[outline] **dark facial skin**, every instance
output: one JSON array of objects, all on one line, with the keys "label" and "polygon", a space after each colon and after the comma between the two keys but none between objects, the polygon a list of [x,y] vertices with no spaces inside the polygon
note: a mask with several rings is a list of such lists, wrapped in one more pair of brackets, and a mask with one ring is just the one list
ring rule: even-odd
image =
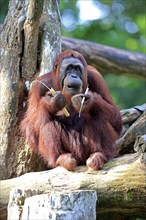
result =
[{"label": "dark facial skin", "polygon": [[60,76],[61,88],[66,91],[67,94],[71,96],[82,92],[83,83],[84,73],[84,67],[82,63],[79,59],[71,57],[72,58],[65,58],[62,62],[60,70]]}]

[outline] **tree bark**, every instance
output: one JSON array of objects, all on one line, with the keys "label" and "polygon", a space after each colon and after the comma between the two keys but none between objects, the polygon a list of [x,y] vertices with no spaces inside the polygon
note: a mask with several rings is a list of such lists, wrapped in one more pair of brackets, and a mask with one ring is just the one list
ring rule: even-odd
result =
[{"label": "tree bark", "polygon": [[107,214],[114,213],[114,217],[118,212],[126,216],[141,217],[141,218],[146,217],[145,200],[146,202],[146,165],[140,162],[141,154],[136,153],[134,154],[129,154],[112,160],[105,164],[103,169],[98,171],[93,171],[87,170],[85,166],[78,167],[75,172],[70,172],[61,167],[58,167],[54,169],[47,171],[31,173],[28,173],[20,177],[15,178],[8,180],[1,180],[1,193],[0,198],[1,210],[1,214],[6,214],[6,208],[8,203],[10,190],[13,188],[16,188],[23,192],[23,188],[28,190],[24,193],[20,193],[21,199],[23,202],[20,206],[21,209],[23,205],[25,198],[32,196],[30,195],[48,193],[54,194],[58,192],[66,191],[87,190],[95,190],[97,193],[97,197],[98,199],[96,212],[99,219],[104,219],[103,217]]},{"label": "tree bark", "polygon": [[121,110],[120,113],[121,111],[122,121],[124,125],[129,124],[130,125],[140,117],[142,113],[143,112],[139,110],[134,107],[133,108]]},{"label": "tree bark", "polygon": [[32,79],[36,73],[37,56],[38,48],[38,35],[39,31],[40,19],[42,14],[44,1],[42,0],[31,0],[33,1],[29,1],[28,6],[26,19],[24,23],[24,46],[23,65],[24,69],[23,70],[23,77],[27,79]]},{"label": "tree bark", "polygon": [[41,17],[40,28],[40,45],[38,49],[39,49],[40,56],[39,54],[40,63],[39,74],[40,76],[49,72],[52,70],[52,64],[57,55],[61,52],[61,22],[60,13],[59,9],[58,0],[46,0],[44,1],[43,16]]},{"label": "tree bark", "polygon": [[133,146],[135,141],[138,136],[145,135],[146,133],[146,112],[144,112],[129,128],[123,136],[119,139],[118,140],[116,144],[117,156],[119,153],[119,152],[123,154],[124,154],[126,150],[127,153],[127,148],[129,148],[129,151],[133,151]]},{"label": "tree bark", "polygon": [[[25,203],[23,200],[23,192],[20,190],[12,190],[10,194],[10,196],[8,208],[8,220],[20,220],[18,219],[27,220],[25,219],[30,220],[34,219],[37,220],[44,219],[42,220],[55,219],[64,219],[69,220],[74,219],[79,220],[83,219],[86,220],[93,219],[91,220],[96,220],[96,201],[97,199],[96,192],[92,190],[82,190],[66,192],[44,194],[40,195],[33,196],[25,199]],[[22,203],[24,204],[23,209],[22,208]]]},{"label": "tree bark", "polygon": [[[60,51],[60,32],[60,19],[59,14],[57,11],[58,4],[57,0],[52,1],[48,0],[28,0],[30,1],[22,0],[23,1],[10,0],[8,14],[6,18],[0,38],[1,42],[1,63],[0,72],[1,78],[0,95],[1,99],[0,118],[0,122],[1,126],[0,131],[0,148],[1,152],[0,163],[0,178],[3,179],[18,176],[24,173],[35,170],[41,170],[43,165],[39,160],[37,156],[30,151],[20,133],[19,128],[20,121],[22,118],[25,109],[27,93],[27,89],[29,88],[30,82],[38,73],[42,68],[44,61],[45,63],[45,70],[51,69],[52,61]],[[50,62],[46,63],[49,56]]]},{"label": "tree bark", "polygon": [[89,64],[95,66],[99,71],[108,72],[116,74],[122,74],[134,76],[139,77],[143,79],[146,79],[146,55],[145,55],[141,53],[128,51],[120,49],[113,48],[108,46],[106,46],[91,42],[67,37],[63,37],[62,42],[62,50],[71,49],[81,52],[82,54],[86,59],[88,63]]}]

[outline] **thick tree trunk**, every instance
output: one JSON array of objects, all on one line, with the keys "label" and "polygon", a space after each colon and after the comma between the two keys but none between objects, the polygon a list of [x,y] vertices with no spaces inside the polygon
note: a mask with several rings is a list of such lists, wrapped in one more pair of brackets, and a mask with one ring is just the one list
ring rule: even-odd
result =
[{"label": "thick tree trunk", "polygon": [[136,52],[132,52],[124,50],[118,49],[103,45],[91,42],[67,37],[63,37],[62,44],[62,50],[71,49],[81,52],[86,59],[89,64],[94,66],[100,71],[108,72],[118,74],[122,74],[140,77],[144,79],[146,79],[146,55]]},{"label": "thick tree trunk", "polygon": [[[70,191],[68,192],[79,190],[95,190],[97,193],[97,199],[98,197],[96,213],[99,219],[104,219],[107,213],[109,218],[109,213],[114,214],[111,219],[121,219],[116,217],[117,215],[121,216],[124,215],[128,217],[128,219],[133,216],[142,218],[146,217],[145,200],[146,202],[146,165],[140,162],[141,154],[137,153],[133,154],[129,154],[112,160],[105,164],[103,169],[99,171],[87,171],[85,166],[78,167],[75,172],[70,172],[60,167],[47,171],[26,174],[20,177],[8,180],[1,180],[1,193],[0,197],[1,209],[1,214],[6,214],[6,209],[8,202],[10,190],[13,188],[17,188],[18,193],[14,193],[18,195],[17,200],[15,200],[15,203],[22,210],[25,198],[29,197],[32,195],[47,193],[55,194],[55,193],[64,191],[65,192]],[[11,203],[11,207],[15,205]],[[23,201],[19,203],[19,200]]]},{"label": "thick tree trunk", "polygon": [[[36,169],[39,170],[42,166],[39,161],[35,159],[35,155],[25,146],[25,143],[19,131],[19,126],[24,110],[25,102],[25,98],[27,91],[26,87],[29,86],[30,82],[37,74],[38,70],[47,71],[51,69],[52,61],[60,51],[60,19],[58,11],[58,4],[57,0],[52,1],[48,0],[28,0],[30,1],[22,0],[23,1],[10,0],[9,10],[1,35],[1,57],[2,57],[0,70],[1,78],[0,95],[1,99],[0,118],[0,148],[1,152],[0,165],[0,178],[10,178]],[[46,62],[49,58],[50,62]]]}]

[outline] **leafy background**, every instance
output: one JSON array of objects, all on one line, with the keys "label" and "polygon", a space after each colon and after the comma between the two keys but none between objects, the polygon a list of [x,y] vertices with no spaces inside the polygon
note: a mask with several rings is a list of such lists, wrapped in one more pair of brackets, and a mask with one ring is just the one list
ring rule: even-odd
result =
[{"label": "leafy background", "polygon": [[[62,20],[62,35],[82,39],[107,45],[117,48],[145,53],[146,51],[146,0],[60,0],[60,9]],[[102,73],[108,85],[111,94],[115,102],[116,102],[120,109],[124,108],[128,108],[136,105],[140,105],[144,103],[146,99],[146,83],[142,80],[135,77],[129,77],[122,75],[117,76],[111,73]],[[0,23],[2,24],[6,15],[8,8],[8,0],[1,0],[0,3],[1,12],[0,15]],[[93,11],[96,10],[96,13]]]}]

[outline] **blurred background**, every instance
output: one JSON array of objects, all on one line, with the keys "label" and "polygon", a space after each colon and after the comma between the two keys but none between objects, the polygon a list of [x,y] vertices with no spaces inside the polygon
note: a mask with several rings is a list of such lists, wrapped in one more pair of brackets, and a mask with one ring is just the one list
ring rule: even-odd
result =
[{"label": "blurred background", "polygon": [[[94,42],[122,49],[146,53],[146,0],[59,0],[60,6],[60,11],[62,19],[62,35],[77,38]],[[129,77],[122,75],[115,75],[111,73],[107,73],[101,72],[106,81],[109,88],[111,94],[114,100],[120,109],[127,108],[137,105],[140,105],[146,102],[146,82],[142,80],[135,77]],[[9,0],[0,0],[0,23],[3,24],[8,8],[8,4]]]}]

